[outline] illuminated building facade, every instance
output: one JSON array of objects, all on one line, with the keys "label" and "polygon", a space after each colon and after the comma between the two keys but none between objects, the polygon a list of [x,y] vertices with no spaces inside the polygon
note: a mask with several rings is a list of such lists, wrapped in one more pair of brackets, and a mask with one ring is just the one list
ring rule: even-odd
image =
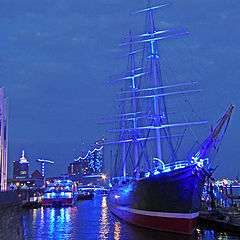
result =
[{"label": "illuminated building facade", "polygon": [[20,161],[14,161],[13,166],[14,164],[13,169],[13,178],[15,179],[24,178],[28,178],[29,176],[28,171],[29,173],[29,163],[25,157],[24,155],[24,151],[22,151],[22,157],[18,160]]},{"label": "illuminated building facade", "polygon": [[71,176],[78,176],[97,175],[102,174],[103,170],[103,147],[99,147],[101,148],[96,148],[92,151],[89,150],[85,157],[80,157],[77,159],[72,163],[70,165],[68,168],[68,174]]}]

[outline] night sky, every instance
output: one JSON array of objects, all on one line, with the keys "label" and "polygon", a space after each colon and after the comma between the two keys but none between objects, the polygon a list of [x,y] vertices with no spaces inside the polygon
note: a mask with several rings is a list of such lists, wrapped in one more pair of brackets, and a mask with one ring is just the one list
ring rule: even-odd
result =
[{"label": "night sky", "polygon": [[[116,114],[116,109],[114,104],[115,92],[120,86],[107,85],[108,76],[125,70],[126,65],[116,57],[127,50],[118,47],[121,38],[127,36],[130,28],[135,33],[143,33],[145,16],[141,14],[136,16],[128,14],[133,11],[145,8],[146,0],[4,0],[0,0],[0,85],[5,87],[5,93],[10,102],[9,119],[9,176],[12,177],[12,162],[19,159],[22,149],[26,151],[26,156],[30,163],[30,174],[41,165],[34,161],[39,158],[54,160],[56,165],[47,167],[47,176],[56,176],[67,171],[67,166],[93,143],[103,135],[110,139],[108,132],[109,126],[99,125],[103,116]],[[160,29],[180,27],[184,26],[190,35],[179,38],[162,41],[159,46],[163,64],[162,68],[171,69],[177,77],[184,81],[198,81],[204,91],[201,95],[201,102],[194,108],[207,120],[214,125],[224,113],[232,102],[236,107],[215,162],[219,166],[215,176],[235,178],[240,167],[239,161],[240,139],[240,115],[239,111],[240,101],[239,92],[240,60],[239,27],[240,17],[239,13],[240,1],[235,0],[203,0],[199,1],[187,0],[171,0],[172,5],[156,12],[156,26]],[[204,136],[209,135],[210,123],[205,129]],[[154,6],[168,1],[153,1]],[[167,71],[163,76],[168,77]]]}]

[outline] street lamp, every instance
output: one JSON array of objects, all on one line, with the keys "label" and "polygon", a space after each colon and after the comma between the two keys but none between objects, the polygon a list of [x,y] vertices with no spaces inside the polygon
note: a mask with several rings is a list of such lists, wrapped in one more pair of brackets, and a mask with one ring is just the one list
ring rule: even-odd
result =
[{"label": "street lamp", "polygon": [[104,174],[102,174],[102,178],[105,186],[105,183],[107,176]]}]

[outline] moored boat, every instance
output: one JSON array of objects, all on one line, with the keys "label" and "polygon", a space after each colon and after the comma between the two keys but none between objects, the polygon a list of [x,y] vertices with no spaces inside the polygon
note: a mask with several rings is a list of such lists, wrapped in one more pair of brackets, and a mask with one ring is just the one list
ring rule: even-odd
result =
[{"label": "moored boat", "polygon": [[78,190],[78,191],[77,195],[76,200],[92,200],[94,198],[94,194],[93,191],[83,190]]},{"label": "moored boat", "polygon": [[72,181],[70,180],[57,180],[52,183],[48,184],[44,192],[44,198],[43,196],[42,206],[45,207],[54,207],[69,206],[73,205],[74,201],[74,196],[75,192],[74,189],[74,185]]}]

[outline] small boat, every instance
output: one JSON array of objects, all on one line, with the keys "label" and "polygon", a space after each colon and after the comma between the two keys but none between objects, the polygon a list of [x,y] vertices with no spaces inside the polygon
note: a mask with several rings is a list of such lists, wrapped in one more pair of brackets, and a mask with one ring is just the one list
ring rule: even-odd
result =
[{"label": "small boat", "polygon": [[76,198],[76,200],[92,200],[94,197],[94,195],[92,191],[88,191],[78,190],[78,194]]},{"label": "small boat", "polygon": [[41,207],[41,203],[37,202],[38,201],[34,202],[28,201],[29,202],[24,202],[22,205],[23,208],[27,208],[32,209],[40,208]]},{"label": "small boat", "polygon": [[28,201],[23,201],[22,203],[22,207],[25,208],[33,209],[40,208],[41,206],[41,202],[40,202],[38,197],[30,197]]},{"label": "small boat", "polygon": [[43,196],[42,206],[45,207],[49,206],[50,207],[56,207],[69,206],[73,205],[74,199],[74,193],[75,193],[74,189],[74,185],[72,181],[70,180],[58,180],[53,183],[50,183],[46,188],[44,192],[44,198]]}]

